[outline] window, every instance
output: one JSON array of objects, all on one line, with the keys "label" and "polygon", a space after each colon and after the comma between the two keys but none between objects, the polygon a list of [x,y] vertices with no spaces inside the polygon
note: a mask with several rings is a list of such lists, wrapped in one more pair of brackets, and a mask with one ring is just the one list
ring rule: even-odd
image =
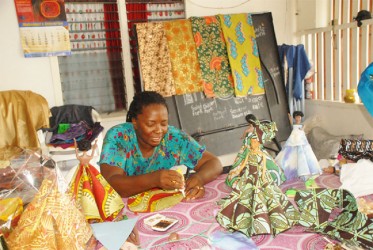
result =
[{"label": "window", "polygon": [[80,104],[93,106],[97,111],[102,112],[121,110],[125,108],[125,79],[123,71],[122,48],[120,31],[118,10],[116,1],[84,2],[86,3],[78,2],[66,1],[65,5],[67,18],[69,25],[70,38],[72,51],[72,56],[58,57],[63,98],[64,104]]}]

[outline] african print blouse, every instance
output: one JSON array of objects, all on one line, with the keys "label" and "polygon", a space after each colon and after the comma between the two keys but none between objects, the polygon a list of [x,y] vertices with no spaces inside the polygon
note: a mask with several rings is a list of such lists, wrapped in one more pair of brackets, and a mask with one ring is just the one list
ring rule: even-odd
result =
[{"label": "african print blouse", "polygon": [[198,144],[195,140],[185,133],[172,126],[168,126],[168,130],[164,137],[154,151],[152,156],[148,158],[143,157],[139,147],[136,134],[132,123],[124,123],[113,127],[108,131],[105,137],[99,164],[105,163],[113,166],[117,166],[121,168],[130,176],[139,175],[156,171],[162,169],[168,169],[178,165],[184,165],[192,169],[196,166],[204,151],[205,151],[205,147]]}]

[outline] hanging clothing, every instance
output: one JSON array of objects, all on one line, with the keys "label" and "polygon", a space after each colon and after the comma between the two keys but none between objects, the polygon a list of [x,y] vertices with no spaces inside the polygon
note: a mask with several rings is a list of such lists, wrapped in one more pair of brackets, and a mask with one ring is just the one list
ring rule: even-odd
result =
[{"label": "hanging clothing", "polygon": [[159,22],[154,22],[150,23],[140,23],[136,24],[136,28],[139,50],[139,55],[142,79],[145,91],[155,91],[165,97],[175,95],[175,87],[171,69],[171,63],[163,23]]},{"label": "hanging clothing", "polygon": [[[295,45],[288,45],[284,44],[279,46],[279,50],[280,60],[283,66],[286,59],[287,67],[282,70],[286,73],[283,75],[287,75],[289,67],[293,69],[292,79],[292,87],[293,97],[297,100],[304,98],[304,94],[302,88],[303,81],[307,73],[311,67],[303,45],[302,44],[294,46]],[[289,93],[289,81],[288,83],[289,76],[285,79],[287,92]]]},{"label": "hanging clothing", "polygon": [[284,172],[287,180],[292,180],[298,178],[298,177],[305,181],[312,176],[321,174],[322,172],[317,159],[313,151],[311,146],[308,142],[307,138],[304,131],[302,129],[302,125],[293,125],[293,129],[290,135],[280,153],[276,156],[275,161],[282,169]]},{"label": "hanging clothing", "polygon": [[201,76],[201,72],[197,57],[196,45],[193,39],[191,24],[190,20],[177,20],[171,21],[164,22],[164,28],[167,40],[172,68],[172,73],[175,83],[175,91],[177,95],[182,95],[188,93],[198,92],[203,91],[203,85]]},{"label": "hanging clothing", "polygon": [[0,148],[0,159],[7,158],[13,156],[18,152],[19,148],[25,148],[34,149],[40,147],[37,134],[37,130],[49,127],[49,120],[50,112],[48,104],[45,98],[38,94],[28,91],[20,91],[12,90],[10,91],[0,91],[0,129],[1,133]]},{"label": "hanging clothing", "polygon": [[227,54],[227,49],[218,16],[208,16],[206,17],[191,17],[192,31],[196,45],[197,53],[202,75],[204,92],[207,97],[219,97],[226,98],[234,95],[233,84],[233,80]]},{"label": "hanging clothing", "polygon": [[243,97],[251,94],[256,95],[262,94],[265,92],[264,87],[263,75],[261,67],[258,48],[252,18],[250,14],[229,14],[225,15],[219,15],[220,20],[227,48],[228,48],[228,56],[234,81],[235,95],[238,97]]}]

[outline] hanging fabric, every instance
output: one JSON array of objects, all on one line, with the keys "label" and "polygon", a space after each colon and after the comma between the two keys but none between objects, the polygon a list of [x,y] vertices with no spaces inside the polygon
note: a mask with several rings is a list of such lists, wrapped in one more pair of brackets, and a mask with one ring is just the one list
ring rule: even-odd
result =
[{"label": "hanging fabric", "polygon": [[142,80],[145,91],[155,91],[165,97],[175,95],[175,88],[171,70],[171,63],[163,23],[155,23],[140,23],[136,25],[136,29],[138,41]]},{"label": "hanging fabric", "polygon": [[285,78],[286,90],[288,95],[289,107],[291,115],[295,111],[301,111],[305,114],[304,105],[304,79],[307,73],[311,68],[311,66],[307,56],[303,45],[290,45],[282,44],[279,47],[280,62],[281,61]]},{"label": "hanging fabric", "polygon": [[172,68],[172,73],[175,83],[176,94],[179,95],[190,93],[203,91],[203,88],[201,76],[201,72],[197,57],[196,46],[193,37],[190,20],[178,20],[174,21],[164,22],[164,27],[169,49]]},{"label": "hanging fabric", "polygon": [[256,41],[256,37],[251,15],[249,14],[231,14],[227,15],[219,15],[220,20],[228,51],[228,56],[233,76],[235,86],[235,94],[238,98],[252,94],[256,95],[265,93],[264,87],[263,76],[260,62],[259,53]]},{"label": "hanging fabric", "polygon": [[216,16],[209,16],[205,17],[190,17],[193,35],[196,45],[197,53],[202,75],[204,92],[207,97],[219,97],[224,98],[233,96],[234,92],[233,85],[233,80],[227,54],[227,50],[218,15]]}]

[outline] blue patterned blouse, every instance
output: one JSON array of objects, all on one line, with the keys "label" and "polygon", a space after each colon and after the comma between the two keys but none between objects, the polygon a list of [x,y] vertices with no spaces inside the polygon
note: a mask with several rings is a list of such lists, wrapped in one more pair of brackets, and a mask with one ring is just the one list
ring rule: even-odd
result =
[{"label": "blue patterned blouse", "polygon": [[144,158],[139,148],[136,134],[134,129],[132,123],[124,123],[113,127],[107,132],[104,140],[99,164],[105,163],[113,166],[117,166],[123,169],[129,177],[130,176],[139,175],[152,172],[161,169],[168,169],[178,165],[185,165],[189,168],[193,169],[199,160],[205,150],[205,146],[199,145],[195,140],[185,133],[172,126],[168,126],[168,130],[158,146],[156,147],[152,156],[148,158]]}]

